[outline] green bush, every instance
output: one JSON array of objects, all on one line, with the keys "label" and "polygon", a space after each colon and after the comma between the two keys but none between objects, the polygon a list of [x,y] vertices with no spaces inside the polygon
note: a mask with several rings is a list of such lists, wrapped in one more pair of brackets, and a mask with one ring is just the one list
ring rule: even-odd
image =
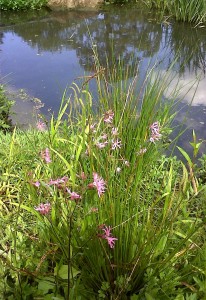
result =
[{"label": "green bush", "polygon": [[38,9],[44,6],[47,2],[47,0],[0,0],[0,9],[5,10],[23,10],[34,9]]}]

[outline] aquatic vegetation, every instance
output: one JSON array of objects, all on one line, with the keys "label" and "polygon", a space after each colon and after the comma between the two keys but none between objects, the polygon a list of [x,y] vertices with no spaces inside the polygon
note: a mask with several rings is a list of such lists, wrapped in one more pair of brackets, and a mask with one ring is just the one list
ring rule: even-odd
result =
[{"label": "aquatic vegetation", "polygon": [[14,104],[14,102],[8,99],[5,93],[4,86],[2,85],[0,85],[0,130],[5,130],[3,131],[10,130],[12,126],[12,125],[9,117],[12,105]]},{"label": "aquatic vegetation", "polygon": [[[205,274],[200,261],[205,250],[204,229],[204,213],[197,205],[205,190],[197,181],[194,164],[191,164],[193,176],[183,163],[172,157],[167,159],[163,154],[166,148],[165,139],[171,131],[171,124],[176,106],[176,96],[168,102],[163,97],[168,82],[167,73],[163,78],[152,75],[152,70],[148,71],[140,90],[135,87],[139,79],[137,70],[133,80],[128,80],[130,69],[125,74],[120,61],[113,68],[111,73],[102,72],[95,78],[98,88],[99,106],[95,111],[93,97],[87,88],[80,89],[75,83],[71,88],[70,98],[64,94],[57,119],[51,117],[46,130],[41,131],[36,128],[25,132],[15,129],[13,133],[1,134],[1,140],[4,147],[0,147],[0,204],[1,208],[0,219],[1,233],[0,261],[1,267],[0,294],[2,299],[33,299],[37,298],[52,299],[165,299],[166,294],[170,299],[199,298],[205,293],[200,287],[205,283]],[[98,63],[98,56],[94,53],[96,61],[96,72],[101,67]],[[107,143],[105,147],[96,147],[98,143]]]},{"label": "aquatic vegetation", "polygon": [[180,21],[189,22],[193,22],[197,24],[199,24],[206,21],[206,4],[205,0],[197,0],[199,1],[193,0],[188,1],[186,0],[171,0],[173,1],[167,0],[146,0],[145,3],[151,8],[153,7],[159,9],[165,13],[169,14],[170,16],[175,17],[176,20]]}]

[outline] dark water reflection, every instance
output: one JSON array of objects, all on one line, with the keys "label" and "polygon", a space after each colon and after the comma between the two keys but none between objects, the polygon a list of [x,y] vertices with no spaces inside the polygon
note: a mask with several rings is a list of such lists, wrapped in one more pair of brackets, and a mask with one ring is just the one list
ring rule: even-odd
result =
[{"label": "dark water reflection", "polygon": [[[70,85],[77,77],[94,72],[94,61],[91,46],[92,42],[96,45],[101,65],[106,67],[106,61],[111,62],[114,56],[117,60],[120,54],[125,63],[131,69],[135,67],[134,60],[142,62],[140,70],[143,76],[149,62],[165,60],[159,67],[163,75],[178,53],[178,59],[172,72],[180,74],[182,84],[188,84],[201,74],[201,80],[188,117],[185,126],[196,129],[198,138],[206,139],[205,125],[206,121],[206,81],[205,77],[206,63],[206,28],[195,28],[191,25],[178,23],[159,22],[156,16],[142,9],[121,7],[110,7],[109,11],[104,10],[52,12],[47,10],[41,10],[36,12],[16,13],[0,12],[0,74],[1,78],[9,74],[6,78],[13,89],[26,89],[27,93],[45,102],[44,113],[50,108],[55,111],[58,109],[61,97],[66,85]],[[183,109],[176,120],[177,125],[183,122],[184,112],[191,100],[195,86],[184,98],[182,102]],[[190,135],[191,130],[185,134]],[[187,140],[183,138],[182,143]]]}]

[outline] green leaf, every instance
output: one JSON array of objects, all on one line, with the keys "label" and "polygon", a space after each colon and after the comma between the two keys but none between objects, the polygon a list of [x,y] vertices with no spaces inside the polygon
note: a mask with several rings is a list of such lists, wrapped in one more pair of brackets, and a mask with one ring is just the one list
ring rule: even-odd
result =
[{"label": "green leaf", "polygon": [[52,277],[50,281],[50,279],[48,280],[41,280],[38,285],[38,289],[42,291],[44,295],[45,294],[48,293],[50,289],[51,290],[53,289],[55,285],[53,281],[53,279]]},{"label": "green leaf", "polygon": [[155,298],[149,294],[147,293],[145,293],[145,296],[146,300],[156,300],[156,298]]},{"label": "green leaf", "polygon": [[137,295],[132,295],[131,298],[131,300],[138,300],[139,298],[139,296]]},{"label": "green leaf", "polygon": [[181,148],[177,146],[178,149],[184,157],[189,164],[191,166],[192,166],[192,162],[189,156],[186,152],[187,151],[185,151]]},{"label": "green leaf", "polygon": [[[55,267],[54,271],[54,275],[58,275],[61,278],[67,280],[68,278],[68,265],[62,265],[59,270],[57,270],[58,266],[56,267]],[[72,267],[71,270],[71,275],[73,278],[77,276],[77,275],[81,272]]]},{"label": "green leaf", "polygon": [[162,253],[164,251],[165,247],[168,237],[167,235],[163,236],[162,236],[159,241],[155,250],[154,257],[156,257]]},{"label": "green leaf", "polygon": [[62,265],[59,270],[58,272],[58,276],[63,279],[68,279],[68,265]]}]

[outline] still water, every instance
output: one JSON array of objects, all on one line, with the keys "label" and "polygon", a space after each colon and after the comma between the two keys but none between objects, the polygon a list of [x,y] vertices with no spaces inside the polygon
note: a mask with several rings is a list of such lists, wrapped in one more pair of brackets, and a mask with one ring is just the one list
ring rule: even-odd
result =
[{"label": "still water", "polygon": [[[105,67],[107,59],[111,59],[112,53],[116,58],[120,55],[126,64],[132,67],[134,59],[141,61],[140,71],[143,76],[149,64],[159,61],[164,61],[159,65],[159,70],[163,75],[178,54],[178,58],[172,72],[180,77],[181,84],[192,88],[183,98],[180,105],[181,109],[176,119],[176,125],[180,125],[183,121],[188,130],[181,139],[181,146],[186,146],[191,138],[192,128],[196,130],[197,138],[206,139],[206,79],[205,75],[206,67],[206,27],[196,28],[190,24],[176,23],[171,20],[158,21],[158,17],[141,8],[119,7],[110,7],[109,9],[91,10],[54,11],[42,10],[35,12],[0,12],[0,83],[6,83],[9,91],[22,99],[16,107],[17,120],[26,124],[33,121],[30,114],[33,104],[30,100],[25,102],[24,98],[39,99],[44,103],[41,112],[48,115],[48,109],[57,112],[64,89],[74,81],[78,83],[78,77],[94,73],[93,55],[91,44],[95,44],[98,51],[101,65]],[[185,120],[185,113],[191,103],[190,112]],[[199,84],[194,84],[196,77],[200,78]],[[201,152],[206,152],[206,146],[202,146]],[[191,104],[195,89],[197,91]],[[171,89],[176,82],[171,82]],[[27,97],[19,96],[22,92]]]}]

